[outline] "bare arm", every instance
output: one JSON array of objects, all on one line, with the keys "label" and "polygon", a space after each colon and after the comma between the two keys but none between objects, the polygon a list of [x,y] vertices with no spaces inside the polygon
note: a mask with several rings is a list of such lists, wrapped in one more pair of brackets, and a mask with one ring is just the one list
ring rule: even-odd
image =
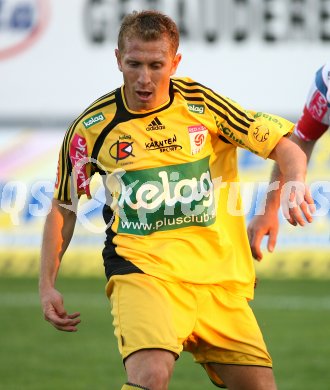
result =
[{"label": "bare arm", "polygon": [[[278,190],[274,190],[268,193],[266,208],[276,208],[276,213],[280,205],[280,194],[282,186],[284,181],[283,179],[283,175],[278,164],[275,163],[272,170],[270,179],[270,183],[273,183],[279,181],[280,183]],[[301,148],[300,149],[305,153],[307,160],[307,164],[309,161],[316,141],[305,141],[299,138],[294,134],[289,139]],[[270,154],[270,158],[274,159]]]},{"label": "bare arm", "polygon": [[[270,185],[271,191],[267,193],[267,196],[264,213],[253,218],[248,227],[248,235],[253,256],[258,260],[262,260],[262,253],[260,249],[261,242],[264,235],[269,235],[268,245],[268,250],[272,252],[276,244],[276,240],[279,226],[278,219],[278,212],[281,202],[281,193],[282,195],[282,207],[285,216],[292,225],[305,225],[305,217],[308,222],[312,221],[311,213],[313,201],[308,188],[305,184],[306,169],[307,161],[310,157],[315,143],[308,143],[300,140],[294,134],[290,139],[282,138],[272,152],[269,157],[277,161],[273,168],[270,181]],[[304,148],[303,150],[297,146],[298,142],[302,144]]]},{"label": "bare arm", "polygon": [[45,319],[51,323],[55,327],[60,330],[72,332],[77,330],[76,325],[80,322],[79,313],[68,314],[64,308],[62,295],[55,289],[55,283],[62,257],[66,250],[72,238],[76,220],[76,213],[61,206],[64,202],[53,199],[52,204],[52,208],[46,219],[44,229],[41,253],[41,258],[39,282],[39,290],[42,307]]}]

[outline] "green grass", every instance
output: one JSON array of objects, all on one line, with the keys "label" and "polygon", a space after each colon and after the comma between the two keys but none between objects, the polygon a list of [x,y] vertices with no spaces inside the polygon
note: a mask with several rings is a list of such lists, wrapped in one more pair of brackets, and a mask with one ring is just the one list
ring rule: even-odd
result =
[{"label": "green grass", "polygon": [[[37,293],[37,279],[0,278],[0,390],[49,390],[120,389],[125,380],[125,373],[117,349],[108,302],[104,294],[104,279],[71,279],[60,277],[58,287],[63,294],[68,311],[81,311],[82,321],[78,333],[66,333],[57,331],[49,324],[43,320]],[[325,390],[330,388],[330,373],[328,366],[330,351],[330,281],[320,280],[261,280],[256,291],[256,299],[252,304],[274,362],[274,370],[280,390],[291,390],[306,389]],[[189,354],[183,353],[176,365],[170,388],[172,390],[202,390],[215,389],[202,369],[193,362]]]}]

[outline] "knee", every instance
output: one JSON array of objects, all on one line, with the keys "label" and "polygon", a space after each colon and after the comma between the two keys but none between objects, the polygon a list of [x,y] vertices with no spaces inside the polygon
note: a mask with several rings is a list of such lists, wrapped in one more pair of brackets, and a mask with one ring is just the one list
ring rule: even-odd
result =
[{"label": "knee", "polygon": [[148,369],[142,374],[143,376],[142,380],[150,390],[160,390],[167,389],[169,384],[172,373],[172,369],[165,364],[158,364],[156,363],[149,365]]},{"label": "knee", "polygon": [[174,367],[175,358],[170,352],[159,353],[161,354],[143,351],[145,352],[141,356],[140,353],[132,355],[132,358],[129,357],[125,363],[127,373],[128,381],[147,388],[151,390],[167,390]]}]

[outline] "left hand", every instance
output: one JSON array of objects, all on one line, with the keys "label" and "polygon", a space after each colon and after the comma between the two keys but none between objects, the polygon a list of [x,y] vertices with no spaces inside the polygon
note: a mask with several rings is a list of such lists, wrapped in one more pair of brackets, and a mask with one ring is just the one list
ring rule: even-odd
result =
[{"label": "left hand", "polygon": [[281,190],[281,205],[283,214],[290,224],[304,226],[306,221],[306,219],[308,223],[311,223],[313,219],[312,215],[315,211],[315,205],[308,186],[304,182],[300,181],[286,181]]}]

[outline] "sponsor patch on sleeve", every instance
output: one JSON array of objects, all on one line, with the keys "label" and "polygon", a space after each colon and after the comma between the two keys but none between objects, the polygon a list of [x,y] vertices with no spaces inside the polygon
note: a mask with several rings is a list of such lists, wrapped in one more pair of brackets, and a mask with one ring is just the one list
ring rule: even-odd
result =
[{"label": "sponsor patch on sleeve", "polygon": [[71,142],[70,149],[70,158],[73,168],[72,173],[77,194],[85,193],[89,197],[91,196],[89,182],[90,184],[90,179],[87,172],[87,164],[89,161],[87,149],[87,143],[85,138],[77,134],[75,134]]},{"label": "sponsor patch on sleeve", "polygon": [[309,103],[308,108],[309,112],[311,113],[312,117],[320,122],[321,122],[325,115],[326,115],[328,107],[326,98],[322,95],[320,91],[317,90],[313,95]]}]

